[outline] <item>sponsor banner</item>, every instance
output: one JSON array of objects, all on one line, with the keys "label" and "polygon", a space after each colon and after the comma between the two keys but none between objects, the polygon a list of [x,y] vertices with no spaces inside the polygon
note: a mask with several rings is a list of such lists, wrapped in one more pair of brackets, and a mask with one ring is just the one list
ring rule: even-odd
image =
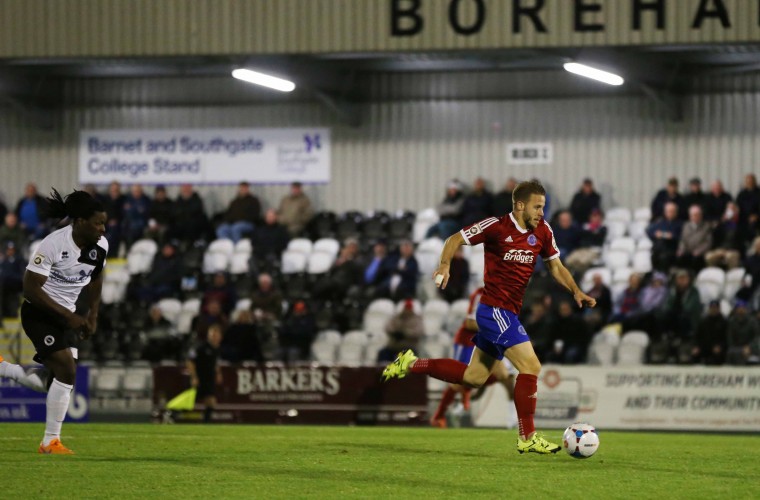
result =
[{"label": "sponsor banner", "polygon": [[[425,425],[427,421],[427,377],[413,374],[400,381],[381,382],[379,368],[302,365],[262,366],[222,367],[223,382],[216,387],[217,406],[212,419],[219,422],[318,424],[384,424]],[[163,366],[154,368],[154,403],[159,406],[190,387],[189,378],[183,367]],[[177,414],[177,421],[192,421],[201,419],[203,408],[202,401],[196,401],[195,411]]]},{"label": "sponsor banner", "polygon": [[[719,431],[760,431],[760,368],[732,367],[674,366],[602,367],[553,365],[544,367],[539,381],[536,423],[538,427],[562,428],[576,421],[586,421],[600,428],[617,429],[694,430]],[[506,408],[505,392],[492,390],[484,394],[484,401],[491,394],[488,404]]]},{"label": "sponsor banner", "polygon": [[510,165],[532,165],[553,164],[553,143],[507,143],[507,163]]},{"label": "sponsor banner", "polygon": [[[47,394],[34,391],[24,387],[9,379],[0,378],[0,422],[46,422],[46,402]],[[89,369],[85,366],[77,366],[76,380],[65,422],[89,422],[89,389],[88,385]],[[40,368],[39,364],[34,367],[26,367],[27,370],[31,368]]]},{"label": "sponsor banner", "polygon": [[321,128],[240,129],[217,129],[93,130],[80,130],[79,165],[79,183],[105,184],[115,180],[126,184],[231,183],[246,181],[253,183],[285,183],[295,181],[310,183],[327,183],[330,179],[331,150],[330,129]]}]

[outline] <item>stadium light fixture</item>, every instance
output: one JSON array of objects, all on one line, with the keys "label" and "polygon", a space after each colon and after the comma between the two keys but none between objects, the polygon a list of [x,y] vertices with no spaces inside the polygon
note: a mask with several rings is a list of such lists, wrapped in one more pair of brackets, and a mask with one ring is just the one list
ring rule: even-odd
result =
[{"label": "stadium light fixture", "polygon": [[290,81],[248,69],[236,69],[232,71],[232,76],[237,79],[283,92],[292,92],[295,88],[295,84]]},{"label": "stadium light fixture", "polygon": [[595,68],[582,64],[574,62],[564,63],[564,69],[569,72],[592,79],[605,83],[609,85],[618,86],[624,84],[624,79],[618,75]]}]

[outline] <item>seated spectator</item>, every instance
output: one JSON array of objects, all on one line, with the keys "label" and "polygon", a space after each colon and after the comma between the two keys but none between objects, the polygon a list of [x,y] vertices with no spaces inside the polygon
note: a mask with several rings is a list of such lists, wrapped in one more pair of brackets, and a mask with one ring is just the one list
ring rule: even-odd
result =
[{"label": "seated spectator", "polygon": [[222,359],[234,363],[245,361],[254,361],[260,363],[264,361],[258,336],[257,326],[254,322],[253,316],[251,310],[239,310],[235,320],[227,329],[224,334],[220,349],[220,355]]},{"label": "seated spectator", "polygon": [[160,252],[154,257],[151,270],[143,280],[134,280],[130,281],[129,298],[135,298],[144,304],[157,302],[161,299],[171,297],[179,297],[182,277],[182,262],[177,252],[176,242],[168,242],[161,246]]},{"label": "seated spectator", "polygon": [[570,212],[574,221],[579,225],[583,225],[589,221],[591,213],[595,210],[601,210],[601,198],[598,192],[596,192],[593,183],[593,181],[589,178],[584,179],[580,188],[575,194],[572,199],[570,207]]},{"label": "seated spectator", "polygon": [[4,247],[4,253],[3,258],[0,262],[0,311],[3,317],[17,317],[23,286],[23,279],[27,263],[22,257],[17,254],[17,248],[13,242],[7,242]]},{"label": "seated spectator", "polygon": [[[450,303],[454,302],[455,300],[467,297],[467,293],[470,277],[470,269],[468,260],[464,257],[464,251],[461,245],[456,251],[450,264],[449,274],[450,276],[445,288],[438,288],[438,293],[440,297]],[[431,279],[427,276],[422,276],[422,279]]]},{"label": "seated spectator", "polygon": [[523,322],[526,330],[529,334],[534,349],[540,361],[545,362],[551,353],[553,346],[553,342],[556,331],[556,319],[550,308],[545,304],[544,299],[536,299],[532,303],[528,314]]},{"label": "seated spectator", "polygon": [[356,295],[360,289],[363,278],[363,270],[359,258],[359,245],[357,240],[349,237],[341,249],[338,257],[335,261],[325,277],[316,283],[314,287],[313,293],[316,298],[324,300],[340,301],[350,295]]},{"label": "seated spectator", "polygon": [[675,261],[677,251],[682,229],[682,222],[678,218],[678,207],[674,202],[670,202],[665,205],[664,212],[664,217],[660,218],[648,226],[646,231],[649,238],[653,242],[652,253],[652,267],[656,270],[662,271],[668,273]]},{"label": "seated spectator", "polygon": [[420,339],[424,336],[424,325],[421,315],[414,311],[414,303],[412,299],[406,299],[402,311],[390,318],[385,328],[388,339],[387,345],[379,351],[377,362],[393,361],[399,352],[409,349],[419,352],[418,347]]},{"label": "seated spectator", "polygon": [[710,302],[707,315],[702,318],[699,323],[696,330],[694,342],[692,349],[692,362],[707,365],[720,365],[724,363],[726,355],[727,337],[728,322],[721,312],[719,300],[714,300]]},{"label": "seated spectator", "polygon": [[212,302],[218,302],[225,314],[229,316],[234,309],[238,299],[237,292],[234,286],[229,283],[226,273],[222,272],[218,272],[213,275],[211,284],[204,290],[201,302],[201,310],[207,312],[208,305]]},{"label": "seated spectator", "polygon": [[251,304],[250,308],[257,322],[269,322],[275,324],[279,323],[282,313],[283,305],[283,297],[281,292],[274,287],[272,277],[267,273],[260,273],[257,280],[258,285],[251,295]]},{"label": "seated spectator", "polygon": [[593,308],[583,308],[582,313],[583,318],[587,323],[590,331],[597,331],[607,322],[612,310],[612,302],[611,291],[604,283],[601,274],[593,274],[592,279],[592,286],[585,293],[596,300],[596,306]]},{"label": "seated spectator", "polygon": [[467,226],[485,219],[494,215],[493,208],[493,196],[487,188],[484,178],[479,177],[474,180],[472,191],[465,197],[462,207],[461,226]]},{"label": "seated spectator", "polygon": [[683,203],[683,199],[678,190],[679,183],[677,178],[671,176],[665,188],[660,190],[656,195],[651,204],[651,209],[652,217],[651,222],[655,222],[666,216],[665,215],[665,207],[667,203],[674,203],[676,208],[676,219],[681,218],[679,213],[682,209]]},{"label": "seated spectator", "polygon": [[419,266],[414,255],[414,246],[412,242],[408,240],[403,240],[400,245],[398,253],[390,255],[385,261],[385,265],[380,270],[382,281],[377,288],[377,296],[384,297],[390,298],[395,301],[408,298],[413,298],[416,294],[416,290],[419,273]]},{"label": "seated spectator", "polygon": [[217,227],[216,232],[217,238],[222,239],[230,239],[236,243],[245,236],[252,233],[261,216],[261,204],[257,197],[250,192],[250,184],[244,181],[239,183],[237,196],[231,201],[223,218],[223,222]]},{"label": "seated spectator", "polygon": [[123,208],[122,233],[124,240],[128,247],[143,236],[148,223],[149,213],[151,202],[150,198],[143,192],[143,187],[139,184],[133,184],[130,189],[130,194],[125,197]]},{"label": "seated spectator", "polygon": [[147,344],[143,353],[143,358],[153,363],[157,363],[162,360],[167,359],[176,359],[180,353],[181,343],[172,324],[167,319],[163,317],[161,310],[157,305],[152,305],[149,310],[149,315],[146,323],[144,329],[146,336]]},{"label": "seated spectator", "polygon": [[556,225],[553,225],[553,232],[555,241],[561,254],[568,256],[574,252],[579,245],[581,236],[581,232],[572,217],[569,211],[564,210],[557,214],[557,218]]},{"label": "seated spectator", "polygon": [[448,183],[445,197],[441,203],[436,207],[439,217],[439,221],[428,229],[425,237],[437,237],[444,240],[457,231],[462,227],[461,220],[464,198],[461,185],[457,179],[453,179]]},{"label": "seated spectator", "polygon": [[387,267],[386,261],[388,257],[387,245],[383,242],[378,242],[373,245],[373,250],[372,255],[364,269],[364,285],[367,292],[367,297],[376,297],[376,287],[381,284],[383,279],[382,270]]},{"label": "seated spectator", "polygon": [[174,225],[176,212],[175,211],[174,202],[167,195],[166,188],[161,185],[157,185],[154,192],[154,197],[150,205],[147,225],[144,236],[146,238],[153,239],[159,242],[163,242],[168,229]]},{"label": "seated spectator", "polygon": [[654,272],[648,284],[642,288],[639,298],[639,308],[638,312],[631,313],[622,320],[623,324],[623,331],[638,330],[642,330],[648,333],[652,337],[656,337],[656,313],[664,304],[668,293],[667,282],[667,278],[665,274],[661,272]]},{"label": "seated spectator", "polygon": [[687,223],[683,225],[676,253],[676,264],[680,267],[688,269],[696,273],[704,267],[705,263],[705,255],[712,245],[712,229],[709,223],[704,221],[702,215],[702,210],[698,205],[694,205],[689,208],[689,219]]},{"label": "seated spectator", "polygon": [[738,223],[740,215],[737,205],[733,202],[729,202],[720,221],[718,222],[713,231],[713,249],[705,253],[705,261],[708,266],[722,267],[728,269],[732,269],[738,267],[741,261],[741,257],[744,250],[744,245],[740,236]]},{"label": "seated spectator", "polygon": [[264,223],[257,227],[252,234],[251,241],[253,248],[253,255],[257,262],[258,267],[264,264],[265,269],[279,262],[281,255],[286,248],[290,239],[290,234],[284,225],[279,223],[277,212],[273,209],[268,209],[265,214]]},{"label": "seated spectator", "polygon": [[750,173],[745,175],[743,188],[737,195],[736,202],[739,212],[739,232],[741,236],[742,244],[747,244],[755,237],[759,235],[760,227],[760,191],[755,174]]},{"label": "seated spectator", "polygon": [[0,227],[0,245],[7,245],[8,243],[12,243],[17,251],[23,254],[28,245],[28,234],[18,225],[18,218],[16,214],[12,212],[10,212],[5,215],[3,226]]},{"label": "seated spectator", "polygon": [[192,324],[192,329],[200,342],[204,339],[209,329],[213,325],[218,324],[223,331],[227,329],[229,322],[228,316],[224,311],[220,302],[216,300],[210,300],[206,305],[206,307],[200,311],[199,315],[194,318]]},{"label": "seated spectator", "polygon": [[650,345],[650,360],[655,363],[680,361],[685,362],[690,360],[690,354],[695,332],[702,313],[702,308],[699,293],[692,283],[691,273],[683,269],[676,272],[675,282],[670,288],[664,304],[656,313],[657,323],[656,322],[655,342]]},{"label": "seated spectator", "polygon": [[557,322],[562,326],[557,329],[553,339],[552,347],[547,356],[547,362],[570,364],[576,364],[585,362],[590,341],[589,329],[586,323],[574,310],[570,302],[564,300],[559,303],[558,308]]},{"label": "seated spectator", "polygon": [[747,303],[738,299],[735,303],[734,309],[728,319],[727,334],[727,352],[726,363],[732,365],[746,365],[754,357],[760,355],[758,351],[758,346],[760,342],[760,327],[756,319],[751,315]]},{"label": "seated spectator", "polygon": [[615,323],[622,322],[641,313],[641,309],[642,277],[640,273],[631,273],[628,280],[628,285],[618,296],[614,298],[613,313],[610,319],[610,323]]},{"label": "seated spectator", "polygon": [[291,237],[299,237],[313,216],[313,212],[310,199],[303,191],[301,182],[293,182],[290,187],[290,193],[281,199],[278,211],[279,220],[287,229]]},{"label": "seated spectator", "polygon": [[38,194],[37,188],[34,183],[28,183],[25,188],[24,196],[18,201],[15,212],[18,218],[20,227],[27,233],[32,240],[42,239],[48,233],[49,229],[47,218],[47,202],[44,197]]},{"label": "seated spectator", "polygon": [[499,192],[494,196],[493,203],[493,212],[496,217],[500,217],[505,215],[511,213],[513,209],[512,194],[519,181],[513,177],[510,177],[506,182],[503,190]]},{"label": "seated spectator", "polygon": [[[703,215],[707,207],[707,195],[702,190],[700,177],[694,177],[689,182],[689,190],[683,197],[683,207],[685,213],[689,210],[691,206],[696,205],[702,209]],[[687,219],[686,214],[684,214],[684,219]]]},{"label": "seated spectator", "polygon": [[118,182],[114,181],[109,186],[107,194],[103,202],[107,217],[106,228],[106,238],[109,244],[109,257],[113,257],[118,256],[122,239],[122,225],[124,210],[125,197],[121,191],[121,186]]},{"label": "seated spectator", "polygon": [[584,273],[600,257],[607,233],[607,229],[603,221],[603,214],[599,209],[593,209],[588,220],[583,226],[580,233],[578,248],[564,258],[565,265],[574,272],[580,274]]},{"label": "seated spectator", "polygon": [[304,301],[300,300],[294,303],[291,312],[285,320],[281,329],[280,342],[282,350],[282,360],[285,362],[304,361],[310,360],[310,347],[317,334],[317,329],[314,316]]},{"label": "seated spectator", "polygon": [[191,184],[181,184],[179,195],[175,201],[174,206],[177,216],[174,221],[173,225],[169,230],[169,237],[177,239],[184,244],[192,243],[199,240],[207,239],[207,233],[209,226],[209,221],[206,214],[203,201],[197,192],[195,192]]},{"label": "seated spectator", "polygon": [[706,203],[706,210],[704,214],[704,219],[709,222],[719,221],[726,209],[726,205],[733,200],[731,195],[725,191],[722,182],[719,180],[715,180],[711,185],[710,192],[707,196]]}]

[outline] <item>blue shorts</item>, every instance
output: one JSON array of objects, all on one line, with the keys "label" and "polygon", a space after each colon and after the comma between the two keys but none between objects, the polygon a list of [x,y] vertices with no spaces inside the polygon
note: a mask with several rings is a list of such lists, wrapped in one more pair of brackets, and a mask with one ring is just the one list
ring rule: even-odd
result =
[{"label": "blue shorts", "polygon": [[516,314],[504,309],[486,305],[481,303],[478,307],[476,314],[476,320],[479,330],[472,340],[476,346],[489,355],[499,360],[503,359],[505,350],[516,345],[530,341],[529,337],[525,329],[521,324]]},{"label": "blue shorts", "polygon": [[453,347],[454,347],[453,354],[452,358],[463,363],[468,364],[470,362],[474,348],[475,347],[471,345],[467,346],[462,344],[455,343]]}]

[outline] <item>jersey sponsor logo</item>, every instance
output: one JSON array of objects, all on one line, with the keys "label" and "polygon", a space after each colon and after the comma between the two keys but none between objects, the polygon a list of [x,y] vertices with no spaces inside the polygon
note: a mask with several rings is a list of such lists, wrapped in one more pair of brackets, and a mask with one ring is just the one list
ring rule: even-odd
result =
[{"label": "jersey sponsor logo", "polygon": [[529,250],[525,250],[511,249],[505,254],[503,259],[504,261],[524,263],[529,264],[534,262],[535,258],[533,252]]},{"label": "jersey sponsor logo", "polygon": [[37,253],[39,254],[36,254],[33,260],[33,263],[36,265],[40,265],[43,261],[45,257],[44,256],[44,255]]},{"label": "jersey sponsor logo", "polygon": [[48,335],[44,337],[43,341],[46,346],[48,346],[48,347],[53,345],[55,341],[54,337],[52,335]]},{"label": "jersey sponsor logo", "polygon": [[527,239],[528,244],[532,246],[533,246],[536,244],[537,240],[535,235],[533,234],[531,234]]},{"label": "jersey sponsor logo", "polygon": [[505,242],[512,243],[513,241],[512,237],[510,236],[512,235],[508,236],[505,240]]},{"label": "jersey sponsor logo", "polygon": [[91,275],[93,271],[91,270],[87,271],[81,270],[78,275],[70,276],[66,276],[56,271],[51,271],[49,277],[53,280],[58,282],[69,283],[81,283],[88,279]]}]

